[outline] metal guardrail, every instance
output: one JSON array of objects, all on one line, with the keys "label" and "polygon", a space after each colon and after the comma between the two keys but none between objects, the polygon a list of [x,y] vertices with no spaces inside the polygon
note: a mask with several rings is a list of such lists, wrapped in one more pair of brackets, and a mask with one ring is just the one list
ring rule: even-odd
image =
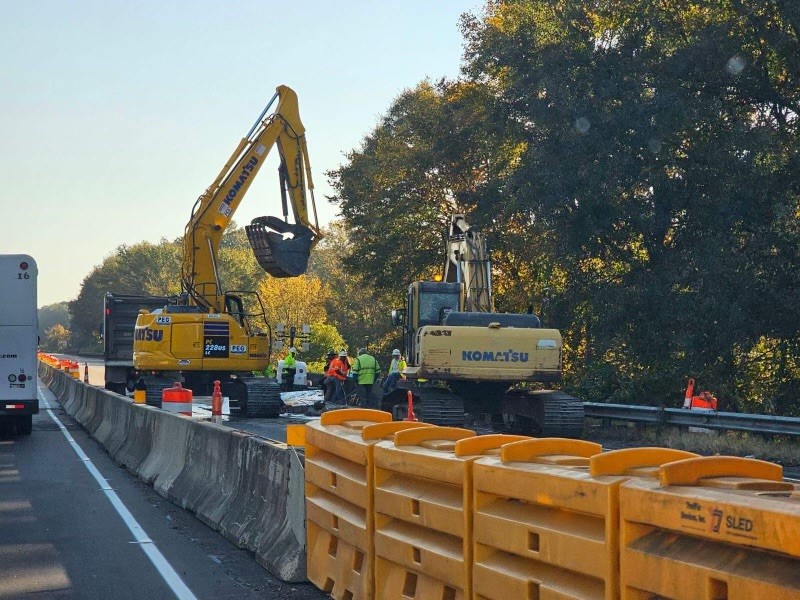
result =
[{"label": "metal guardrail", "polygon": [[606,420],[621,420],[640,423],[679,426],[691,426],[726,431],[741,431],[764,435],[777,435],[800,436],[800,418],[741,413],[719,412],[707,412],[695,410],[601,403],[584,403],[585,417]]}]

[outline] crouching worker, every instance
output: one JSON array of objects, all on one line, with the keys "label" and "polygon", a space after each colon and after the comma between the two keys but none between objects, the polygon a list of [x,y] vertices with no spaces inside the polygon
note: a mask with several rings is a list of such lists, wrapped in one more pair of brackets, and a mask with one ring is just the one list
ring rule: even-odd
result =
[{"label": "crouching worker", "polygon": [[345,381],[350,368],[346,353],[343,349],[339,353],[338,357],[333,359],[330,363],[326,372],[326,383],[325,402],[331,401],[336,404],[345,404]]}]

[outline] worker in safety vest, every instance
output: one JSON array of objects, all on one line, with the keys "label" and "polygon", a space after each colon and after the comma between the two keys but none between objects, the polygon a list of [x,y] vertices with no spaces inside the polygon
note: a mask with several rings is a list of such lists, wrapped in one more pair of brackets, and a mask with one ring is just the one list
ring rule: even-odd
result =
[{"label": "worker in safety vest", "polygon": [[293,385],[296,372],[296,360],[295,356],[297,351],[295,347],[291,347],[288,354],[284,359],[282,378],[283,387],[288,390],[291,390]]},{"label": "worker in safety vest", "polygon": [[384,396],[395,389],[405,367],[405,361],[403,361],[399,348],[392,351],[392,359],[386,379],[384,381],[382,389]]},{"label": "worker in safety vest", "polygon": [[352,368],[352,374],[356,378],[358,385],[358,394],[359,404],[371,408],[377,408],[377,403],[373,401],[371,390],[375,381],[379,375],[380,369],[379,365],[376,359],[368,353],[366,348],[360,348]]},{"label": "worker in safety vest", "polygon": [[703,391],[700,395],[691,397],[690,409],[707,409],[717,411],[717,398],[713,396],[710,391]]},{"label": "worker in safety vest", "polygon": [[345,400],[345,390],[344,386],[350,369],[349,363],[347,359],[347,354],[345,350],[341,350],[336,358],[331,361],[328,370],[326,374],[328,378],[328,385],[332,390],[332,399],[334,403],[340,403],[344,404]]},{"label": "worker in safety vest", "polygon": [[331,362],[336,358],[337,354],[335,350],[331,350],[327,353],[326,360],[323,372],[327,373],[328,370]]}]

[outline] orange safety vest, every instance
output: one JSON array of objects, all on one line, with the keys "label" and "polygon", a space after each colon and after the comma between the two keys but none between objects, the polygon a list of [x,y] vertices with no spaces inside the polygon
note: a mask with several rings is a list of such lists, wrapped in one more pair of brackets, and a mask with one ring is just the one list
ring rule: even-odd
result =
[{"label": "orange safety vest", "polygon": [[349,364],[347,361],[340,358],[336,358],[331,361],[326,375],[333,377],[342,381],[344,381],[349,370]]},{"label": "orange safety vest", "polygon": [[690,408],[697,408],[717,410],[717,398],[712,396],[710,400],[707,400],[701,396],[694,396],[691,400]]}]

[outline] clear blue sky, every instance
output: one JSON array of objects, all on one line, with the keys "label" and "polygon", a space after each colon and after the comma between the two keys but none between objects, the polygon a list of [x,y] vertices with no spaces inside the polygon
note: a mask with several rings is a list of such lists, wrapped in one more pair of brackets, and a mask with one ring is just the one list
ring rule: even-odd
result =
[{"label": "clear blue sky", "polygon": [[[324,198],[331,191],[324,173],[342,164],[345,153],[358,146],[399,93],[426,78],[457,77],[463,48],[458,23],[461,13],[480,11],[482,0],[326,1],[156,2],[84,1],[75,3],[50,0],[30,3],[4,1],[0,40],[0,192],[6,220],[0,238],[0,253],[29,253],[36,258],[40,269],[39,306],[77,297],[82,279],[119,245],[180,237],[195,199],[207,187],[280,83],[296,89],[307,134],[321,220],[326,223],[337,215]],[[268,163],[234,217],[238,224],[248,223],[255,215],[280,214],[277,175]]]}]

